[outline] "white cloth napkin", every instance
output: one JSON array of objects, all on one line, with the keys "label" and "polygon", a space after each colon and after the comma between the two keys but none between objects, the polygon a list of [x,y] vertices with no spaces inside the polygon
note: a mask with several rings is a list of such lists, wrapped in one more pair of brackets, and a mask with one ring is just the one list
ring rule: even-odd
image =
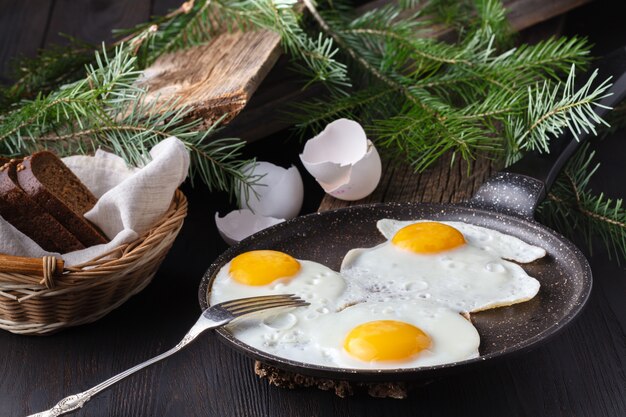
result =
[{"label": "white cloth napkin", "polygon": [[96,225],[112,240],[108,243],[95,246],[61,255],[44,251],[41,247],[0,217],[0,253],[18,256],[39,257],[46,255],[62,256],[68,266],[81,264],[109,251],[122,244],[133,241],[155,224],[165,213],[170,205],[175,191],[186,178],[189,166],[189,154],[182,142],[173,136],[159,143],[150,151],[151,161],[141,168],[128,168],[122,159],[112,154],[100,150],[93,156],[75,156],[64,158],[64,162],[99,199],[94,208],[85,214],[86,218]]}]

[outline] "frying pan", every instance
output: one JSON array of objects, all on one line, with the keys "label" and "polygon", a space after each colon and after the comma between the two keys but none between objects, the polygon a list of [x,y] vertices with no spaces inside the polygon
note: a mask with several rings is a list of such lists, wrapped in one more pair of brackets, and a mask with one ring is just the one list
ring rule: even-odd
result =
[{"label": "frying pan", "polygon": [[[332,379],[367,381],[393,381],[430,379],[480,365],[487,360],[501,358],[533,348],[559,332],[579,314],[590,294],[592,283],[591,270],[583,254],[566,238],[533,220],[534,209],[544,197],[567,160],[579,147],[587,135],[582,133],[576,141],[568,131],[551,141],[549,153],[529,155],[488,180],[467,203],[453,205],[433,204],[391,203],[357,206],[299,217],[264,230],[244,240],[223,253],[209,268],[202,280],[199,290],[199,299],[202,309],[207,308],[211,285],[219,269],[236,256],[250,250],[271,249],[285,252],[296,258],[316,261],[338,271],[344,255],[352,248],[376,246],[385,240],[376,228],[376,222],[381,218],[462,221],[506,233],[547,250],[547,257],[523,266],[529,275],[538,279],[541,285],[538,295],[528,302],[472,314],[472,321],[481,336],[480,357],[464,361],[435,366],[405,369],[373,370],[332,368],[289,360],[260,351],[241,342],[224,328],[217,331],[221,339],[240,352],[270,365],[296,373]],[[613,75],[612,95],[603,99],[595,112],[601,117],[626,96],[626,49],[619,49],[600,62],[600,80]]]}]

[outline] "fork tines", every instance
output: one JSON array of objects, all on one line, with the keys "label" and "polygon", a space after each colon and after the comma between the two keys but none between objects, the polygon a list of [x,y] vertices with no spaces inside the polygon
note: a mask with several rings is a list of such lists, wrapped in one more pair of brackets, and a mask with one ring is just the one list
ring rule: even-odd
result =
[{"label": "fork tines", "polygon": [[271,308],[292,306],[291,307],[305,306],[310,304],[294,294],[281,294],[279,295],[263,296],[244,298],[225,302],[218,304],[223,308],[235,316],[239,316]]}]

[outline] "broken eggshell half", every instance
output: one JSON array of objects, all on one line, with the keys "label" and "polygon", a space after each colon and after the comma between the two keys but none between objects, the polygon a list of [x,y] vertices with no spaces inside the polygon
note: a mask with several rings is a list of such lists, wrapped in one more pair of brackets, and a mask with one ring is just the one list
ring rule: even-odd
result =
[{"label": "broken eggshell half", "polygon": [[318,135],[308,141],[305,145],[303,152],[300,156],[302,163],[326,192],[336,198],[351,201],[361,199],[372,193],[378,184],[380,180],[382,170],[380,157],[373,143],[367,139],[365,132],[359,123],[346,119],[340,119],[331,123]]},{"label": "broken eggshell half", "polygon": [[219,233],[227,244],[233,245],[253,234],[264,229],[284,221],[284,219],[275,218],[271,217],[267,217],[254,213],[248,209],[233,210],[224,217],[219,217],[219,213],[215,212],[215,222]]},{"label": "broken eggshell half", "polygon": [[242,184],[239,191],[240,209],[250,209],[256,215],[281,219],[290,219],[296,217],[299,213],[303,203],[304,189],[302,179],[298,170],[294,165],[286,169],[267,162],[256,162],[242,169],[245,174],[259,177],[256,183],[251,186],[246,196],[246,187]]}]

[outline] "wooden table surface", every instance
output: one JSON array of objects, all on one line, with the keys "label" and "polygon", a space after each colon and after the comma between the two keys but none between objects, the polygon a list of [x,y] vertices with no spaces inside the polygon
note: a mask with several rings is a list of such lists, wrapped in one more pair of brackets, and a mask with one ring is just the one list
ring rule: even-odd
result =
[{"label": "wooden table surface", "polygon": [[[594,416],[626,416],[626,268],[608,260],[605,251],[600,247],[589,257],[595,280],[589,304],[575,322],[554,339],[532,351],[428,384],[414,391],[407,400],[377,399],[362,395],[341,399],[328,392],[311,389],[290,390],[273,387],[253,374],[253,361],[235,352],[209,333],[174,357],[133,376],[91,400],[76,416],[346,416]],[[29,337],[0,332],[0,416],[19,416],[46,409],[66,395],[82,391],[119,372],[175,345],[198,315],[197,288],[201,277],[211,261],[227,247],[217,235],[213,220],[214,212],[232,209],[224,195],[209,194],[205,188],[183,187],[191,206],[183,230],[152,284],[125,304],[98,322],[43,337]],[[36,1],[0,0],[0,65],[19,50],[27,54],[58,39],[54,33],[61,30],[93,40],[104,39],[110,27],[128,26],[168,7],[160,0],[149,2],[41,0]],[[389,171],[372,199],[378,201],[406,200],[455,201],[466,198],[490,171],[488,167],[480,164],[471,180],[464,180],[456,168],[450,172],[444,167],[420,178],[400,169]],[[566,33],[587,33],[597,45],[596,52],[600,54],[626,42],[626,29],[617,13],[596,3],[570,14],[566,21]],[[618,198],[626,197],[625,172],[626,130],[597,144],[598,159],[602,164],[592,186]],[[285,142],[282,134],[254,144],[248,151],[262,159],[285,164],[296,162],[300,146],[296,141]],[[321,202],[321,191],[302,168],[307,194],[304,211],[315,211]],[[335,200],[323,200],[323,209],[339,205]]]}]

